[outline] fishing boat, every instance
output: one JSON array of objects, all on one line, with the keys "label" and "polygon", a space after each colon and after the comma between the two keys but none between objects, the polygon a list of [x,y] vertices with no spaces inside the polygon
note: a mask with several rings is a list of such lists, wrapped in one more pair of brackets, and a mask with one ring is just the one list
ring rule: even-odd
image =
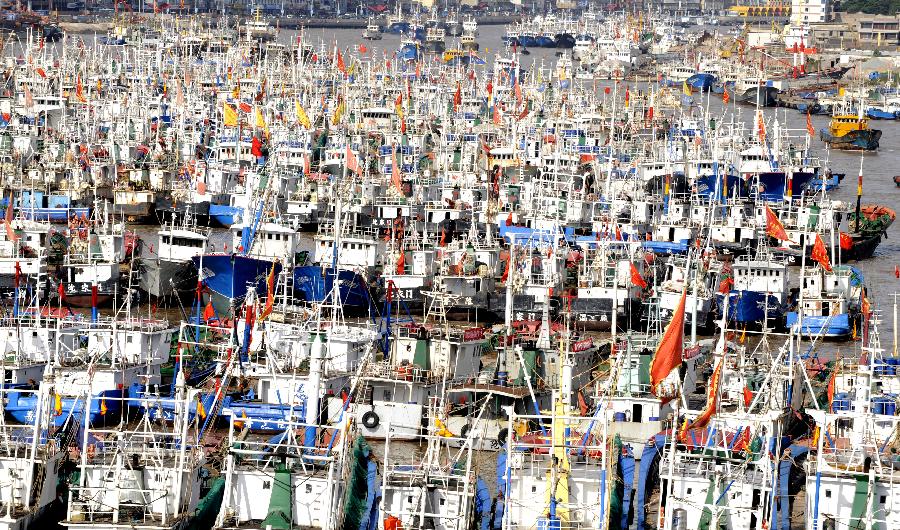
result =
[{"label": "fishing boat", "polygon": [[192,262],[193,258],[204,253],[209,237],[186,222],[185,226],[177,227],[173,224],[169,227],[159,231],[155,257],[142,255],[139,262],[140,272],[140,287],[150,296],[157,299],[165,298],[172,295],[179,296],[196,290],[197,270]]},{"label": "fishing boat", "polygon": [[[221,486],[206,488],[207,474],[200,472],[207,459],[198,440],[197,425],[190,425],[186,410],[194,396],[186,390],[183,380],[177,386],[177,420],[169,427],[152,426],[146,413],[138,420],[136,428],[127,430],[85,426],[79,462],[80,477],[69,489],[66,514],[61,524],[67,528],[95,528],[112,530],[126,524],[137,529],[175,529],[202,513],[194,511],[200,508],[201,491],[207,490],[214,495],[221,496]],[[108,400],[114,408],[121,408],[122,398]]]},{"label": "fishing boat", "polygon": [[370,19],[362,35],[363,39],[370,40],[382,40],[382,33],[381,28],[375,21]]},{"label": "fishing boat", "polygon": [[868,119],[860,116],[847,114],[839,114],[833,116],[828,128],[820,130],[820,138],[834,149],[855,150],[873,151],[878,149],[882,131],[877,129],[873,129],[869,127]]}]

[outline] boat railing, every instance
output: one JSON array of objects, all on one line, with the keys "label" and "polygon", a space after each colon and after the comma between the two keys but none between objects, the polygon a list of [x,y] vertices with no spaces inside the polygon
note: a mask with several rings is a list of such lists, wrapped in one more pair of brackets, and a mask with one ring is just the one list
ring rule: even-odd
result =
[{"label": "boat railing", "polygon": [[406,381],[412,383],[426,383],[434,380],[434,375],[432,371],[410,364],[394,366],[389,362],[381,361],[383,362],[370,363],[366,365],[365,371],[362,375],[369,378],[388,379],[402,381]]}]

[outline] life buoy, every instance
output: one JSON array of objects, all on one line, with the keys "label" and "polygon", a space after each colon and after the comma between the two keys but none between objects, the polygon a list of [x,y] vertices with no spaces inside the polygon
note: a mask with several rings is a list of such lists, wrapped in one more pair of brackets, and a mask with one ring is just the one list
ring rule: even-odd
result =
[{"label": "life buoy", "polygon": [[508,428],[504,427],[498,432],[497,440],[501,446],[505,444],[506,443],[508,438],[509,432]]},{"label": "life buoy", "polygon": [[378,415],[373,411],[369,411],[364,414],[362,418],[362,422],[365,427],[369,429],[375,429],[380,423],[380,419]]}]

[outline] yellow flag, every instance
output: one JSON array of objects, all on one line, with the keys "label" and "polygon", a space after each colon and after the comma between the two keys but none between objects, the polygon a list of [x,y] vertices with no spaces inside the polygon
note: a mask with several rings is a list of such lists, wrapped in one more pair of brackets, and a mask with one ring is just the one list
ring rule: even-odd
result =
[{"label": "yellow flag", "polygon": [[257,107],[255,111],[255,124],[257,128],[262,128],[268,134],[268,128],[263,115],[262,111]]},{"label": "yellow flag", "polygon": [[233,127],[238,125],[238,117],[236,109],[227,103],[224,103],[223,112],[224,125]]},{"label": "yellow flag", "polygon": [[340,122],[344,112],[345,104],[342,98],[339,102],[337,107],[333,116],[332,124],[337,126]]},{"label": "yellow flag", "polygon": [[235,99],[240,99],[240,88],[239,86],[235,86],[232,93],[232,97]]},{"label": "yellow flag", "polygon": [[688,96],[692,96],[691,88],[688,84],[686,79],[683,83],[683,91],[684,95]]},{"label": "yellow flag", "polygon": [[300,101],[296,100],[295,104],[295,108],[297,117],[297,121],[306,129],[311,129],[311,123],[308,116],[305,111]]},{"label": "yellow flag", "polygon": [[839,87],[838,91],[838,95],[843,98],[845,91],[844,87]]},{"label": "yellow flag", "polygon": [[56,415],[58,416],[62,414],[62,404],[61,397],[59,394],[55,394],[55,398],[54,409]]}]

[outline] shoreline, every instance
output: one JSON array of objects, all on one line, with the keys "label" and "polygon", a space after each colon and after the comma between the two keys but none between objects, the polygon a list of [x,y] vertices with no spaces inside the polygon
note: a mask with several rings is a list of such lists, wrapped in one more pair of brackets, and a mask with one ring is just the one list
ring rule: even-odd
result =
[{"label": "shoreline", "polygon": [[[358,29],[364,29],[368,23],[367,19],[314,18],[296,19],[276,18],[272,23],[282,29],[294,30],[305,28]],[[63,31],[74,34],[95,33],[104,33],[115,25],[113,19],[107,18],[90,21],[77,20],[76,17],[61,17],[55,22]],[[492,15],[490,16],[476,17],[477,24],[484,26],[492,26],[509,24],[521,18],[515,15]],[[207,15],[211,22],[218,22],[218,17],[211,15]],[[379,20],[384,18],[379,16]]]}]

